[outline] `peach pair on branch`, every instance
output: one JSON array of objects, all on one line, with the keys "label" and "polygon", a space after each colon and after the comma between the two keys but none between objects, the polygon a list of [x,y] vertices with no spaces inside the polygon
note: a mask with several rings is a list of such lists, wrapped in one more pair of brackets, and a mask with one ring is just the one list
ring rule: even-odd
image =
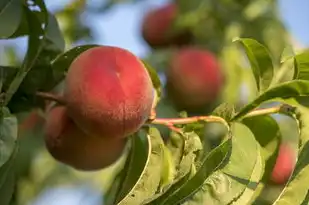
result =
[{"label": "peach pair on branch", "polygon": [[55,159],[79,170],[83,170],[88,171],[101,169],[110,165],[116,161],[121,155],[125,147],[127,141],[127,137],[137,131],[149,118],[151,111],[155,93],[151,79],[142,61],[125,49],[108,46],[99,46],[87,50],[75,58],[69,68],[65,81],[65,85],[63,95],[59,96],[55,96],[47,94],[40,94],[41,96],[58,101],[57,105],[49,109],[47,116],[45,140],[47,149]]}]

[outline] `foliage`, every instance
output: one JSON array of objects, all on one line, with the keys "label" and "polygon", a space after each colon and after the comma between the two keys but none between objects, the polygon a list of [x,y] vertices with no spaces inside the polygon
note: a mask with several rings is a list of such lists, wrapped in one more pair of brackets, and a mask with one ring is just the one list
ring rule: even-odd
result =
[{"label": "foliage", "polygon": [[[222,96],[221,103],[206,116],[194,115],[190,113],[176,111],[165,95],[165,84],[158,75],[163,73],[168,64],[168,59],[175,48],[168,48],[161,50],[154,50],[143,61],[151,77],[157,96],[155,109],[157,116],[150,120],[137,132],[130,136],[128,152],[121,159],[124,163],[118,163],[93,176],[101,179],[99,186],[106,195],[104,204],[134,205],[138,204],[157,205],[183,204],[187,205],[208,204],[218,205],[233,204],[308,204],[309,177],[308,145],[309,135],[309,50],[296,54],[287,43],[285,37],[286,32],[273,12],[267,12],[267,7],[275,8],[275,1],[225,1],[177,0],[179,12],[173,29],[190,29],[194,38],[194,44],[210,49],[219,56],[224,68],[228,81]],[[42,189],[54,183],[62,182],[79,174],[65,166],[53,163],[51,168],[35,166],[36,156],[44,147],[35,139],[28,144],[24,138],[31,139],[19,127],[22,114],[39,108],[45,116],[46,98],[38,93],[53,91],[65,78],[68,67],[79,54],[98,45],[88,44],[67,49],[64,45],[82,38],[73,39],[73,27],[65,32],[60,27],[61,14],[73,21],[85,5],[85,1],[78,1],[55,14],[48,10],[43,0],[22,1],[16,0],[5,0],[0,2],[0,39],[13,39],[23,36],[28,36],[27,52],[21,63],[0,66],[0,205],[27,204],[32,196],[23,197],[23,185],[28,182],[34,189],[33,196],[38,195]],[[298,126],[288,131],[293,142],[296,161],[295,169],[288,181],[269,197],[269,191],[272,187],[270,176],[277,156],[278,147],[287,134],[282,128],[293,124],[277,120],[273,114],[285,115]],[[243,81],[249,88],[251,94],[245,101],[239,97],[239,91]],[[111,1],[102,7],[88,9],[93,12],[103,12],[112,5]],[[43,130],[33,131],[35,137],[42,138]],[[73,25],[80,30],[88,30],[80,25]],[[38,180],[30,181],[35,172]],[[273,25],[272,30],[268,30],[267,24]]]}]

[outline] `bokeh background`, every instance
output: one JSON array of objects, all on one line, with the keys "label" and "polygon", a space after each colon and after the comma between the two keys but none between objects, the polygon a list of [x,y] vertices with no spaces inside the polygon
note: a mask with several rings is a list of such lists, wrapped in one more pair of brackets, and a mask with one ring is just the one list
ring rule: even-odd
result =
[{"label": "bokeh background", "polygon": [[[144,16],[149,10],[168,3],[166,0],[144,0],[126,1],[116,0],[108,2],[108,0],[86,0],[86,6],[79,8],[78,4],[74,4],[75,0],[45,0],[48,9],[55,14],[64,33],[66,38],[66,49],[79,45],[90,43],[118,46],[128,49],[141,58],[146,58],[150,56],[150,62],[153,51],[143,39],[141,35],[141,24]],[[111,169],[88,173],[84,173],[73,170],[54,161],[46,152],[41,150],[32,155],[31,169],[29,176],[18,183],[18,204],[25,205],[96,205],[103,204],[103,192],[111,182],[111,177],[114,173]],[[300,50],[309,46],[309,14],[308,10],[309,6],[309,1],[305,0],[277,0],[277,5],[279,16],[290,35],[289,36],[289,42],[296,49]],[[27,46],[27,37],[0,41],[0,61],[2,65],[9,64],[13,60],[22,59],[25,54]],[[30,139],[33,136],[40,136],[42,125],[38,125],[30,131],[25,133]],[[281,37],[280,32],[275,34],[272,38]],[[35,143],[26,141],[33,147]],[[243,98],[249,100],[248,95]],[[73,9],[67,9],[71,5]]]}]

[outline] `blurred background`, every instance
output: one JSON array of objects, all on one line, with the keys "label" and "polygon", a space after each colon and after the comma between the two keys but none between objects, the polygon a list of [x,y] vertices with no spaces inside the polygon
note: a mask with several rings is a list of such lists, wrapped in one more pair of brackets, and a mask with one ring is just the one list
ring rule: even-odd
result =
[{"label": "blurred background", "polygon": [[[252,75],[248,68],[248,64],[238,49],[231,42],[236,37],[252,37],[267,45],[273,57],[275,62],[280,62],[281,54],[284,48],[291,45],[297,52],[309,46],[309,11],[309,1],[303,0],[225,0],[176,0],[172,1],[162,0],[45,0],[47,7],[56,17],[65,38],[66,50],[78,45],[93,43],[97,44],[117,46],[127,49],[148,62],[160,73],[161,81],[165,82],[164,70],[170,55],[176,49],[173,47],[155,48],[146,41],[142,34],[145,15],[152,10],[171,3],[176,3],[180,8],[175,21],[174,31],[190,30],[191,40],[190,44],[199,46],[212,52],[219,58],[227,80],[225,87],[222,92],[224,97],[221,101],[237,101],[240,105],[248,102],[256,96]],[[112,178],[118,173],[113,170],[124,161],[120,161],[106,170],[85,173],[74,170],[57,162],[49,155],[41,144],[42,132],[44,122],[40,118],[40,111],[38,115],[20,114],[20,119],[28,118],[31,123],[22,128],[20,133],[22,142],[21,156],[20,160],[26,171],[21,176],[17,186],[16,205],[96,205],[103,204],[104,195],[101,194],[107,190],[112,182]],[[27,46],[27,37],[7,40],[0,40],[0,61],[2,65],[10,65],[21,61],[25,54]],[[160,106],[158,114],[166,117],[175,115],[168,106]],[[164,19],[158,18],[159,24],[164,23]]]}]

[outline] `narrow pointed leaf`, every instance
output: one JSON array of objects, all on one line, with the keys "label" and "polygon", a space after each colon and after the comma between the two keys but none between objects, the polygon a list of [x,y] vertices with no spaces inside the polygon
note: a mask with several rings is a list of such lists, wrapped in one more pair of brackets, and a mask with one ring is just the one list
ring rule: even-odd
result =
[{"label": "narrow pointed leaf", "polygon": [[258,90],[261,92],[265,91],[270,85],[274,74],[274,70],[272,60],[269,51],[261,44],[255,40],[247,38],[240,38],[235,41],[240,43],[244,49],[250,63],[256,82]]},{"label": "narrow pointed leaf", "polygon": [[[139,178],[135,183],[132,189],[127,193],[125,197],[118,202],[119,205],[132,205],[139,204],[148,198],[152,197],[156,192],[160,186],[161,178],[161,170],[163,163],[163,151],[162,147],[163,143],[159,132],[154,128],[149,128],[147,135],[149,146],[148,158],[145,165],[143,170]],[[140,156],[136,158],[139,160]]]},{"label": "narrow pointed leaf", "polygon": [[294,63],[294,79],[296,79],[309,80],[309,50],[306,50],[306,51],[299,54],[295,56]]}]

